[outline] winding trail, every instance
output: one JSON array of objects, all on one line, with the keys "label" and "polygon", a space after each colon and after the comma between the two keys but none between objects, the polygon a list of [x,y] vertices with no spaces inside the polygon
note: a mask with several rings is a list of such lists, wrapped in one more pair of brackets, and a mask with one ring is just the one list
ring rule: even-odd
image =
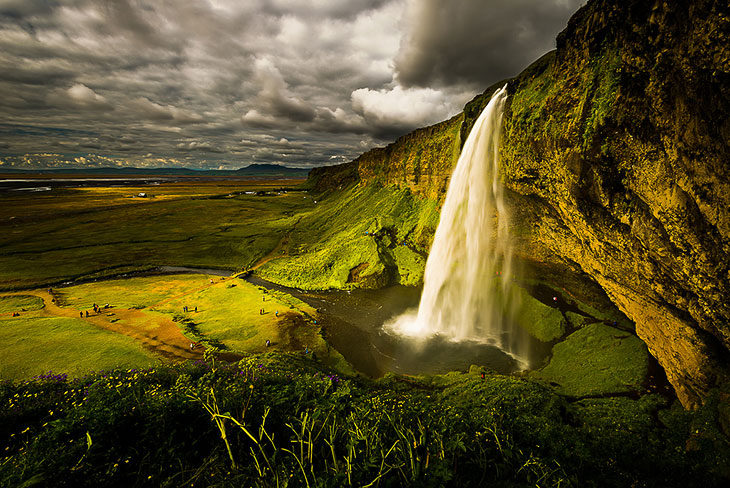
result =
[{"label": "winding trail", "polygon": [[244,272],[245,273],[259,269],[261,267],[270,261],[278,258],[288,256],[288,252],[287,248],[292,233],[303,218],[301,216],[294,224],[289,231],[285,233],[274,249],[265,256],[258,260],[254,265]]},{"label": "winding trail", "polygon": [[[86,311],[68,307],[61,307],[53,301],[53,296],[45,290],[31,290],[8,292],[2,292],[4,296],[17,295],[29,295],[43,299],[44,307],[37,311],[41,316],[75,318],[86,322],[98,328],[125,335],[138,341],[144,348],[165,358],[174,361],[202,359],[204,347],[197,347],[193,350],[190,349],[191,340],[184,336],[176,323],[166,316],[151,316],[138,309],[122,309],[111,307],[98,314],[92,313],[87,317],[80,317],[79,313]],[[145,324],[139,326],[133,324]]]}]

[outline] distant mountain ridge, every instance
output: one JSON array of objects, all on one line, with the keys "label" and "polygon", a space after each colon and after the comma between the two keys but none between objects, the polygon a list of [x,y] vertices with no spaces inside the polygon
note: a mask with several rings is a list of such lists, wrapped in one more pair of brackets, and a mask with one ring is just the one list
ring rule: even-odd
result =
[{"label": "distant mountain ridge", "polygon": [[57,174],[115,176],[129,176],[133,175],[148,176],[253,176],[306,178],[309,173],[310,169],[294,168],[272,164],[252,164],[246,167],[235,170],[200,170],[185,168],[145,168],[129,167],[117,168],[111,167],[89,168],[68,168],[38,169],[0,168],[0,174]]}]

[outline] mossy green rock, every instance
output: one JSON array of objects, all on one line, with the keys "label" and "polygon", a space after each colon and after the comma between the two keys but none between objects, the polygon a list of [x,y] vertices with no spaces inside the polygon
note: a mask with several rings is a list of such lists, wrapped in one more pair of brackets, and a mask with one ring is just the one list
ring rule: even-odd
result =
[{"label": "mossy green rock", "polygon": [[558,51],[510,82],[510,99],[505,113],[502,168],[506,185],[516,193],[515,201],[524,223],[532,229],[531,244],[564,260],[576,263],[596,280],[616,304],[636,325],[636,331],[665,370],[684,406],[695,407],[703,402],[709,390],[729,376],[730,310],[726,298],[730,293],[730,211],[730,173],[726,163],[730,158],[730,41],[730,4],[707,1],[681,2],[596,0],[580,10],[558,38]]},{"label": "mossy green rock", "polygon": [[568,323],[570,327],[576,329],[581,327],[586,324],[586,317],[582,315],[569,311],[564,314],[567,319]]},{"label": "mossy green rock", "polygon": [[553,355],[548,365],[533,374],[533,377],[550,382],[563,394],[576,397],[593,396],[633,392],[639,390],[648,373],[648,352],[645,344],[635,336],[609,326],[597,323],[589,325],[573,333],[564,340],[553,347]]},{"label": "mossy green rock", "polygon": [[542,342],[549,342],[559,338],[565,334],[567,323],[562,313],[557,309],[546,305],[526,292],[521,291],[519,297],[519,308],[517,314],[519,324],[531,335]]}]

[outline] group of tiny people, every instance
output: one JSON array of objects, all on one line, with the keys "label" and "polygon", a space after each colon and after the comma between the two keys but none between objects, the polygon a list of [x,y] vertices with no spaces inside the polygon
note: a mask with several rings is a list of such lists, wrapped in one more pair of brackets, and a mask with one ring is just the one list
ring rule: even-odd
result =
[{"label": "group of tiny people", "polygon": [[[103,309],[108,309],[112,306],[108,303],[106,303],[103,307],[94,303],[93,304],[93,312],[97,314],[101,313]],[[84,318],[84,317],[88,318],[90,315],[88,310],[84,311],[80,311],[80,318]]]},{"label": "group of tiny people", "polygon": [[[190,345],[190,349],[193,350],[197,348],[198,347],[203,347],[201,346],[203,345],[198,342],[191,342]],[[184,307],[183,305],[183,312],[190,312],[191,310],[186,304]],[[198,311],[198,307],[196,306],[192,309],[196,314]],[[211,282],[212,284],[212,279]]]},{"label": "group of tiny people", "polygon": [[[260,308],[260,315],[265,315],[266,313],[264,308]],[[277,317],[279,316],[279,312],[277,309],[275,312],[275,316]],[[262,296],[262,301],[265,302],[266,300],[266,296]],[[266,293],[266,291],[263,292]],[[268,344],[267,345],[268,347]]]}]

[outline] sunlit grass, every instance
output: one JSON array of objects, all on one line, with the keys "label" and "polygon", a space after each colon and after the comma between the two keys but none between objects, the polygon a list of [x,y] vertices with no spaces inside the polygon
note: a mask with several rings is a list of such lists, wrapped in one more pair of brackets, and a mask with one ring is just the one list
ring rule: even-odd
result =
[{"label": "sunlit grass", "polygon": [[0,314],[11,314],[15,312],[26,311],[32,311],[37,310],[43,307],[43,303],[41,299],[35,296],[21,295],[17,295],[15,296],[0,296]]},{"label": "sunlit grass", "polygon": [[[265,278],[285,285],[308,289],[342,288],[350,286],[380,287],[392,282],[413,285],[420,281],[425,261],[422,257],[427,251],[438,220],[438,207],[436,202],[414,196],[410,191],[393,187],[382,188],[373,185],[353,188],[327,195],[317,202],[316,209],[304,214],[292,232],[286,252],[281,258],[271,261],[261,268],[260,273]],[[353,276],[356,267],[366,265]]]},{"label": "sunlit grass", "polygon": [[[166,265],[209,267],[237,270],[249,267],[271,251],[296,221],[295,213],[311,209],[312,202],[301,198],[300,192],[266,196],[240,194],[261,187],[255,183],[216,185],[192,182],[188,184],[135,188],[106,188],[55,190],[49,195],[0,195],[0,289],[20,289],[77,278],[105,276]],[[145,191],[155,198],[132,198],[139,190]]]},{"label": "sunlit grass", "polygon": [[101,306],[107,303],[118,308],[144,308],[175,297],[181,295],[185,295],[209,284],[211,276],[196,274],[181,274],[179,275],[135,277],[89,283],[66,288],[59,288],[54,291],[61,301],[61,302],[79,309],[91,309],[94,303]]},{"label": "sunlit grass", "polygon": [[120,367],[138,367],[155,363],[156,356],[146,351],[131,338],[111,332],[98,329],[79,319],[55,317],[24,316],[20,318],[0,318],[0,343],[6,351],[0,363],[0,379],[17,379],[26,378],[49,371],[70,373],[76,375],[90,371]]},{"label": "sunlit grass", "polygon": [[306,348],[328,364],[345,371],[352,370],[339,353],[328,346],[322,337],[315,310],[305,303],[283,292],[264,290],[241,279],[199,274],[181,274],[177,275],[138,277],[96,282],[55,290],[61,303],[79,310],[90,310],[94,304],[102,306],[108,303],[115,310],[135,308],[139,312],[129,317],[118,312],[116,325],[134,330],[153,329],[161,319],[176,321],[182,332],[192,341],[200,341],[208,347],[218,347],[225,351],[244,353],[274,351],[302,352]]}]

